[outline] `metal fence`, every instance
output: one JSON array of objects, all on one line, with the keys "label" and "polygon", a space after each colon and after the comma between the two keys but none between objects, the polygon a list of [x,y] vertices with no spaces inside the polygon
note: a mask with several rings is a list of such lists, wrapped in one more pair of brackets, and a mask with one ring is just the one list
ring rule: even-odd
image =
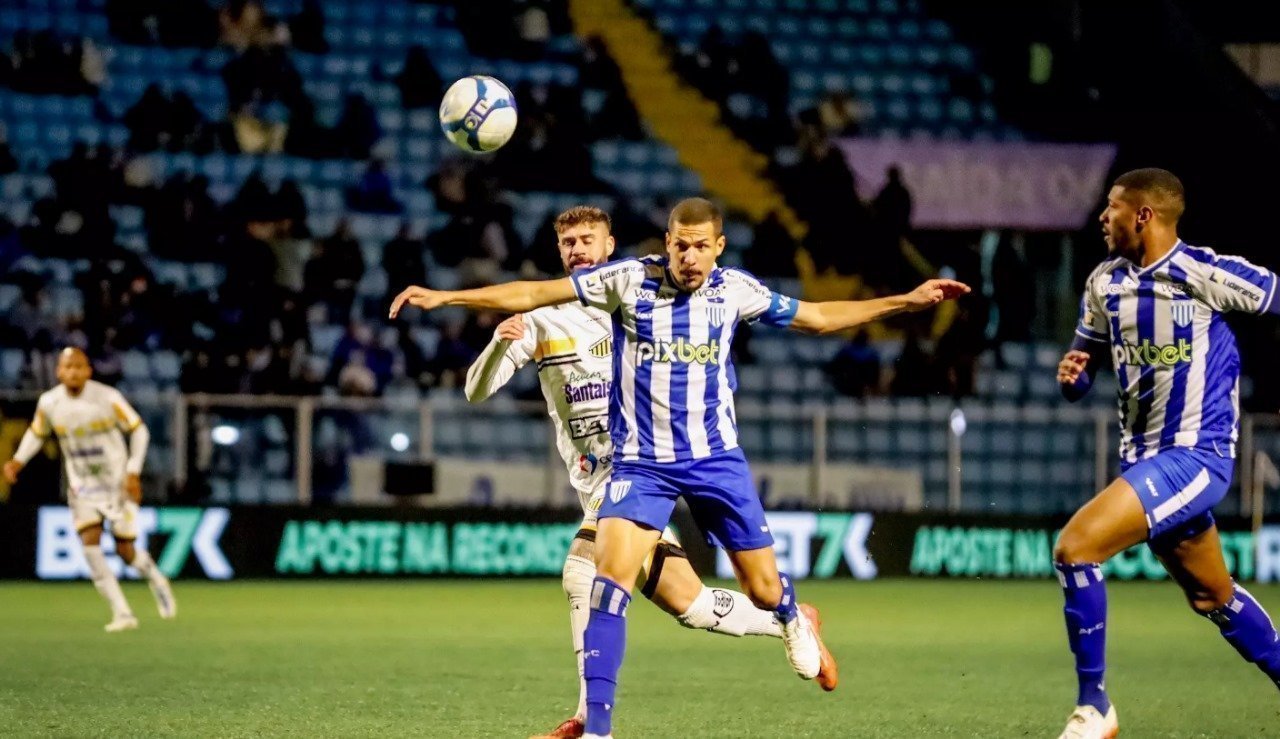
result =
[{"label": "metal fence", "polygon": [[[358,398],[228,395],[136,395],[131,399],[150,427],[153,439],[146,472],[149,491],[182,491],[189,497],[227,503],[346,503],[360,496],[360,465],[385,461],[462,460],[492,464],[537,465],[544,472],[528,482],[547,504],[564,504],[563,475],[543,402],[497,397],[477,406],[444,392],[428,398]],[[739,403],[736,410],[742,448],[752,462],[807,467],[809,493],[816,502],[829,469],[837,465],[861,465],[918,472],[927,508],[976,513],[1059,513],[1073,510],[1116,475],[1117,420],[1113,411],[1066,406],[992,404],[943,400],[875,399],[810,405]],[[1223,511],[1251,516],[1277,512],[1263,493],[1280,483],[1271,459],[1280,458],[1280,417],[1248,414],[1242,419],[1238,473]],[[8,418],[29,417],[35,394],[0,393]]]}]

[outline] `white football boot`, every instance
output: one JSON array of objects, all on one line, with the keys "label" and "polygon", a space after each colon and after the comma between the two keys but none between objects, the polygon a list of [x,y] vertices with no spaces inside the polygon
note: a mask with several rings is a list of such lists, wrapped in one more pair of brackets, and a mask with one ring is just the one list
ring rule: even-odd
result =
[{"label": "white football boot", "polygon": [[177,606],[169,580],[157,572],[157,577],[149,581],[149,586],[156,603],[157,610],[161,618],[166,620],[175,618],[177,613]]},{"label": "white football boot", "polygon": [[138,621],[133,615],[129,614],[123,615],[116,615],[110,623],[104,626],[104,630],[108,633],[115,633],[138,628]]},{"label": "white football boot", "polygon": [[1110,706],[1105,716],[1094,707],[1085,705],[1076,707],[1059,739],[1113,739],[1119,734],[1117,715],[1114,705]]},{"label": "white football boot", "polygon": [[782,638],[789,662],[798,676],[805,680],[812,680],[817,676],[821,668],[821,649],[811,624],[803,611],[797,611],[797,617],[784,625]]}]

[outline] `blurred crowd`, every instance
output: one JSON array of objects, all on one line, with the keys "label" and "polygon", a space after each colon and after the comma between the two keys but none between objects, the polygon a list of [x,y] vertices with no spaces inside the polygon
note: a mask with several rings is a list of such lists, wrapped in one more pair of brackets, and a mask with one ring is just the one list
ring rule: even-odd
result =
[{"label": "blurred crowd", "polygon": [[[0,318],[0,342],[31,348],[31,383],[47,385],[50,351],[65,343],[84,346],[106,380],[118,378],[123,351],[167,349],[183,356],[183,391],[371,395],[453,385],[489,337],[497,316],[482,314],[440,325],[438,337],[424,343],[407,324],[387,328],[378,321],[391,297],[409,284],[429,282],[434,269],[447,269],[463,287],[514,275],[554,275],[560,270],[550,215],[527,243],[515,227],[515,193],[539,191],[612,196],[615,233],[624,249],[638,254],[659,250],[669,202],[628,198],[594,175],[589,144],[602,140],[643,140],[647,135],[607,47],[595,37],[572,52],[550,50],[550,40],[571,30],[563,1],[499,0],[455,4],[455,20],[473,53],[520,59],[555,58],[578,66],[578,86],[522,83],[515,88],[522,122],[513,141],[488,160],[447,160],[419,186],[432,194],[439,226],[417,232],[407,216],[395,237],[377,246],[382,264],[370,265],[346,218],[326,233],[312,233],[303,188],[288,178],[273,186],[255,173],[224,203],[203,175],[182,173],[157,178],[149,152],[287,153],[296,157],[364,161],[363,173],[343,193],[350,213],[406,215],[402,197],[377,149],[385,135],[374,107],[358,89],[348,93],[332,126],[322,123],[291,55],[326,52],[324,7],[318,0],[306,0],[291,17],[274,17],[257,0],[107,0],[110,33],[127,44],[224,48],[232,52],[221,72],[228,104],[225,120],[210,119],[187,93],[153,83],[118,119],[130,130],[126,146],[77,144],[68,157],[47,167],[54,191],[34,203],[27,223],[0,223],[0,279],[22,289],[16,308]],[[869,203],[857,197],[856,175],[832,139],[857,132],[864,109],[843,92],[794,115],[788,108],[788,73],[759,33],[731,39],[714,27],[695,48],[674,51],[678,72],[720,105],[726,124],[771,158],[770,172],[809,231],[798,243],[775,213],[755,225],[744,266],[763,276],[795,277],[797,250],[804,247],[817,269],[858,276],[877,291],[906,289],[917,281],[900,248],[910,231],[912,199],[897,170]],[[856,338],[830,362],[832,381],[848,395],[972,392],[967,347],[986,345],[986,321],[964,319],[931,349],[928,360],[882,374],[870,372],[872,348]],[[11,54],[0,58],[0,84],[28,92],[94,95],[107,74],[103,54],[90,42],[41,33],[15,35]],[[218,264],[226,277],[214,290],[185,290],[160,282],[138,255],[118,244],[112,206],[140,207],[150,254],[169,261]],[[404,111],[436,107],[445,85],[426,48],[413,45],[401,63],[371,69],[371,81],[395,84]],[[60,318],[41,275],[9,267],[25,255],[90,260],[91,268],[76,279],[85,303],[82,317]],[[317,359],[315,326],[346,326],[334,350]],[[388,278],[382,295],[358,290],[367,271],[378,265]],[[0,174],[22,165],[0,131]],[[910,332],[902,355],[912,357],[921,337]],[[744,335],[739,359],[752,361]],[[99,104],[95,113],[108,121],[113,115]]]}]

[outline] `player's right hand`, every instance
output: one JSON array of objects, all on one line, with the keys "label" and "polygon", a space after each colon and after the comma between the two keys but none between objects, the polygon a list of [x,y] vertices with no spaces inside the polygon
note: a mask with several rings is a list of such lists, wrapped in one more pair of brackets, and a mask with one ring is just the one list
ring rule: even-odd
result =
[{"label": "player's right hand", "polygon": [[16,460],[10,460],[4,464],[3,473],[6,480],[10,485],[16,484],[19,473],[23,467],[22,463]]},{"label": "player's right hand", "polygon": [[525,325],[523,319],[523,314],[518,313],[509,317],[498,324],[496,331],[498,337],[504,340],[511,341],[519,341],[524,337],[525,331]]},{"label": "player's right hand", "polygon": [[1091,356],[1086,352],[1072,349],[1065,354],[1058,367],[1057,379],[1060,384],[1074,384],[1085,369]]},{"label": "player's right hand", "polygon": [[932,279],[923,283],[905,296],[907,300],[906,310],[914,312],[926,309],[944,301],[956,299],[971,292],[971,288],[965,284],[955,280],[947,279]]},{"label": "player's right hand", "polygon": [[428,311],[444,304],[446,293],[442,291],[437,291],[417,286],[410,286],[395,297],[389,312],[389,318],[393,319],[397,317],[402,307],[407,303]]}]

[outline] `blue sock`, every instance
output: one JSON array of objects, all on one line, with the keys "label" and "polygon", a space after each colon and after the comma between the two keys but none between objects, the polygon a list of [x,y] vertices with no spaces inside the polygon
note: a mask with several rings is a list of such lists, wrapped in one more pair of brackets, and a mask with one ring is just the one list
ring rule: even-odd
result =
[{"label": "blue sock", "polygon": [[1065,600],[1064,611],[1070,647],[1075,657],[1078,682],[1077,705],[1090,705],[1105,715],[1111,706],[1104,686],[1107,604],[1105,585],[1099,564],[1067,564],[1055,563]]},{"label": "blue sock", "polygon": [[778,616],[781,623],[785,624],[789,623],[796,618],[798,613],[795,593],[791,577],[785,573],[779,573],[780,582],[782,587],[782,597],[775,611]]},{"label": "blue sock", "polygon": [[1248,661],[1255,664],[1280,688],[1280,636],[1266,612],[1250,593],[1236,584],[1234,598],[1222,608],[1206,614],[1220,629],[1222,636]]},{"label": "blue sock", "polygon": [[604,736],[611,734],[612,711],[614,707],[618,675],[625,651],[626,629],[625,612],[631,598],[626,590],[611,580],[598,576],[593,581],[590,603],[590,614],[584,637],[584,674],[587,690],[587,713],[584,732]]}]

